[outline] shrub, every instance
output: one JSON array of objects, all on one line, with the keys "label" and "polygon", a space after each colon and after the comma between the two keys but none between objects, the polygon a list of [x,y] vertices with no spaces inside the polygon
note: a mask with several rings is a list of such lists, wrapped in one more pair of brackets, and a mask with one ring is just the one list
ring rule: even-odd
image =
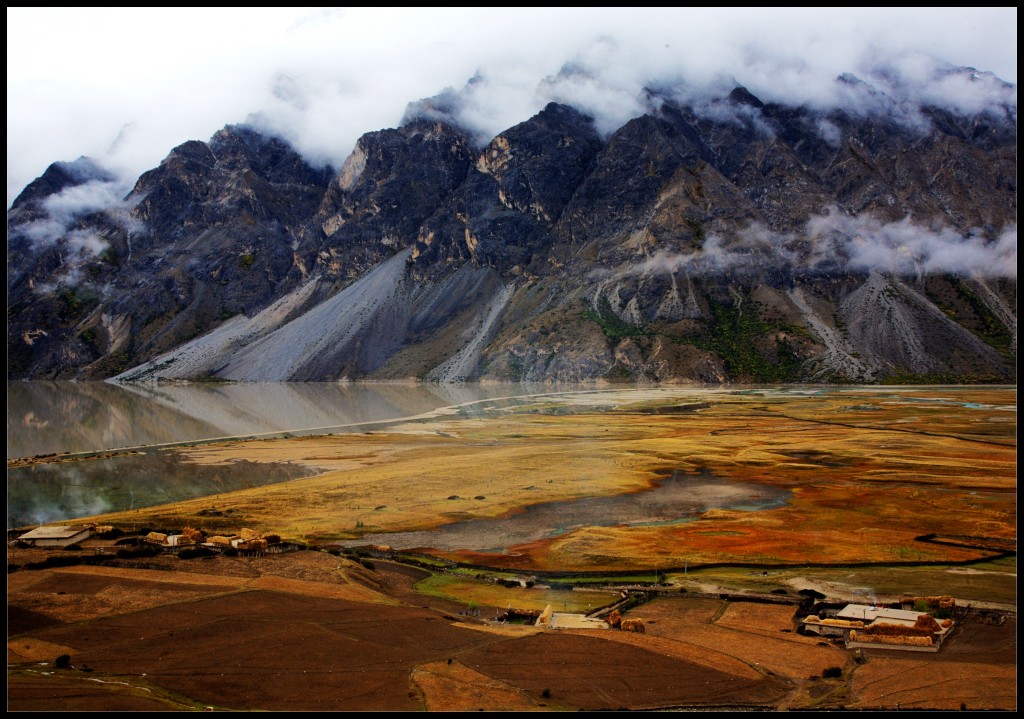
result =
[{"label": "shrub", "polygon": [[838,678],[842,676],[842,669],[839,667],[830,667],[825,669],[822,673],[822,678]]},{"label": "shrub", "polygon": [[187,547],[180,550],[177,555],[179,559],[190,559],[213,556],[214,552],[204,547]]},{"label": "shrub", "polygon": [[47,557],[44,563],[46,567],[61,567],[78,565],[82,563],[82,557],[78,556],[65,556],[55,555]]},{"label": "shrub", "polygon": [[152,545],[144,544],[135,549],[121,549],[116,552],[116,557],[130,559],[151,557],[159,555],[162,552],[160,548]]}]

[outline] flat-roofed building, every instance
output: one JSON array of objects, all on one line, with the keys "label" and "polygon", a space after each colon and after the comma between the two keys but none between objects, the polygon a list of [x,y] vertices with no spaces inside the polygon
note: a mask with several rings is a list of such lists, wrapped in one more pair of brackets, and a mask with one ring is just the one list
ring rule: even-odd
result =
[{"label": "flat-roofed building", "polygon": [[926,612],[868,605],[848,604],[831,616],[808,615],[801,623],[801,632],[845,639],[848,647],[880,647],[918,651],[937,651],[953,626],[952,619],[937,620]]},{"label": "flat-roofed building", "polygon": [[913,627],[923,612],[856,604],[848,604],[837,613],[837,618],[850,621],[862,621],[866,625],[876,622],[890,624]]},{"label": "flat-roofed building", "polygon": [[92,533],[92,527],[86,526],[51,525],[39,527],[20,536],[18,540],[34,547],[46,547],[63,548],[84,540],[90,537]]}]

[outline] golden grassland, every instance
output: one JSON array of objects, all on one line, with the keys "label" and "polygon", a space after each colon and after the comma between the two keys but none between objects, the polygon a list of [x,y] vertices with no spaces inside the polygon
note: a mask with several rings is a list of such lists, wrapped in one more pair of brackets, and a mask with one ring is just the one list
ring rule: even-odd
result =
[{"label": "golden grassland", "polygon": [[[969,396],[978,406],[964,409],[949,401],[950,389],[927,388],[901,393],[861,388],[812,396],[741,392],[658,394],[608,412],[572,407],[573,414],[516,414],[513,407],[476,417],[404,425],[388,432],[224,443],[176,450],[189,462],[212,464],[241,460],[297,463],[323,471],[319,476],[157,507],[90,518],[103,523],[162,526],[192,525],[216,532],[246,526],[316,543],[389,532],[425,529],[465,519],[504,516],[536,503],[644,491],[663,471],[709,472],[722,479],[770,485],[792,492],[786,507],[762,511],[710,510],[693,522],[655,526],[589,527],[510,549],[507,554],[449,553],[447,558],[521,570],[591,571],[695,565],[708,563],[807,564],[958,562],[989,556],[984,550],[925,543],[914,539],[925,534],[967,535],[1016,541],[1016,450],[1015,389],[977,388]],[[709,401],[711,407],[695,413],[669,415],[645,413],[652,405],[678,402],[683,395]],[[534,413],[553,409],[542,402],[529,408]],[[211,507],[226,514],[209,517]]]}]

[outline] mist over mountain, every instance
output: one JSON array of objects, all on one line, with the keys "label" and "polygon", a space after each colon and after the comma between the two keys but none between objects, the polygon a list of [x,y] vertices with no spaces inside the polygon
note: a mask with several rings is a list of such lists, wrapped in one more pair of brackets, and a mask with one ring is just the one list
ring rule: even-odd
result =
[{"label": "mist over mountain", "polygon": [[8,211],[8,378],[17,379],[434,380],[712,382],[1016,382],[1016,86],[974,69],[932,65],[910,74],[880,65],[866,77],[845,73],[824,85],[762,97],[727,77],[696,84],[663,74],[639,87],[633,75],[608,82],[614,47],[567,64],[542,84],[552,101],[532,116],[493,135],[486,110],[496,99],[486,74],[409,105],[399,127],[365,133],[337,171],[323,167],[260,118],[175,147],[159,165],[128,183],[93,160],[54,164],[21,192]]}]

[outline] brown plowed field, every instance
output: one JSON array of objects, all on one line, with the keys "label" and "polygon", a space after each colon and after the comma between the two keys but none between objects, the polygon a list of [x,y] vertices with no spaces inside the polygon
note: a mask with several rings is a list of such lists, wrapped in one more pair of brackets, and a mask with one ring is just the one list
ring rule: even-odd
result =
[{"label": "brown plowed field", "polygon": [[524,688],[537,695],[548,689],[553,702],[582,709],[651,708],[670,706],[715,706],[770,705],[781,699],[788,689],[782,680],[758,676],[742,676],[674,658],[636,646],[598,638],[597,633],[583,634],[581,629],[564,632],[546,632],[512,642],[498,642],[469,652],[461,658],[469,667],[489,676]]},{"label": "brown plowed field", "polygon": [[715,656],[767,669],[784,676],[803,677],[819,674],[828,667],[842,666],[850,659],[846,650],[830,645],[820,646],[818,638],[800,635],[793,631],[784,634],[781,629],[792,629],[793,606],[730,602],[723,600],[671,598],[655,600],[632,611],[629,615],[645,620],[647,634],[668,639],[700,651],[707,658]]},{"label": "brown plowed field", "polygon": [[858,708],[890,707],[896,705],[909,709],[960,709],[962,704],[969,709],[978,710],[1015,708],[1017,700],[1016,681],[1016,617],[1011,615],[1001,627],[978,622],[978,615],[971,614],[965,619],[938,654],[907,654],[891,650],[869,650],[870,661],[854,672],[852,688],[858,700],[850,706]]},{"label": "brown plowed field", "polygon": [[[872,649],[861,664],[845,649],[788,631],[795,607],[677,596],[656,599],[627,612],[646,623],[647,633],[560,631],[481,623],[458,613],[459,604],[415,593],[412,584],[426,572],[381,561],[376,572],[320,551],[259,558],[219,558],[214,562],[157,558],[155,569],[87,566],[14,572],[8,586],[8,709],[26,711],[132,711],[218,709],[290,711],[526,710],[690,707],[949,708],[1015,708],[1016,618],[997,626],[968,620],[937,654],[911,655]],[[835,666],[843,676],[826,680],[819,676]],[[68,654],[70,667],[55,667],[59,655]]]},{"label": "brown plowed field", "polygon": [[[412,710],[445,708],[446,692],[461,687],[451,698],[452,708],[481,704],[485,707],[614,709],[677,705],[770,704],[786,692],[785,681],[764,677],[742,663],[719,669],[657,651],[656,638],[645,648],[643,636],[615,642],[580,633],[543,632],[513,627],[497,631],[465,624],[444,611],[399,603],[381,594],[373,602],[326,596],[325,582],[306,582],[270,574],[257,577],[99,567],[18,572],[8,602],[20,620],[11,626],[8,648],[10,708],[64,710],[136,710],[214,707],[247,710]],[[274,557],[279,574],[295,574],[284,568],[294,561],[319,578],[314,566],[340,562],[327,554]],[[401,584],[399,577],[416,578],[418,572],[382,571],[382,584]],[[71,668],[55,670],[53,662],[63,652],[70,656]],[[78,603],[104,593],[110,596],[103,604]],[[396,588],[405,599],[416,600],[408,585]],[[339,595],[353,585],[338,584]]]}]

